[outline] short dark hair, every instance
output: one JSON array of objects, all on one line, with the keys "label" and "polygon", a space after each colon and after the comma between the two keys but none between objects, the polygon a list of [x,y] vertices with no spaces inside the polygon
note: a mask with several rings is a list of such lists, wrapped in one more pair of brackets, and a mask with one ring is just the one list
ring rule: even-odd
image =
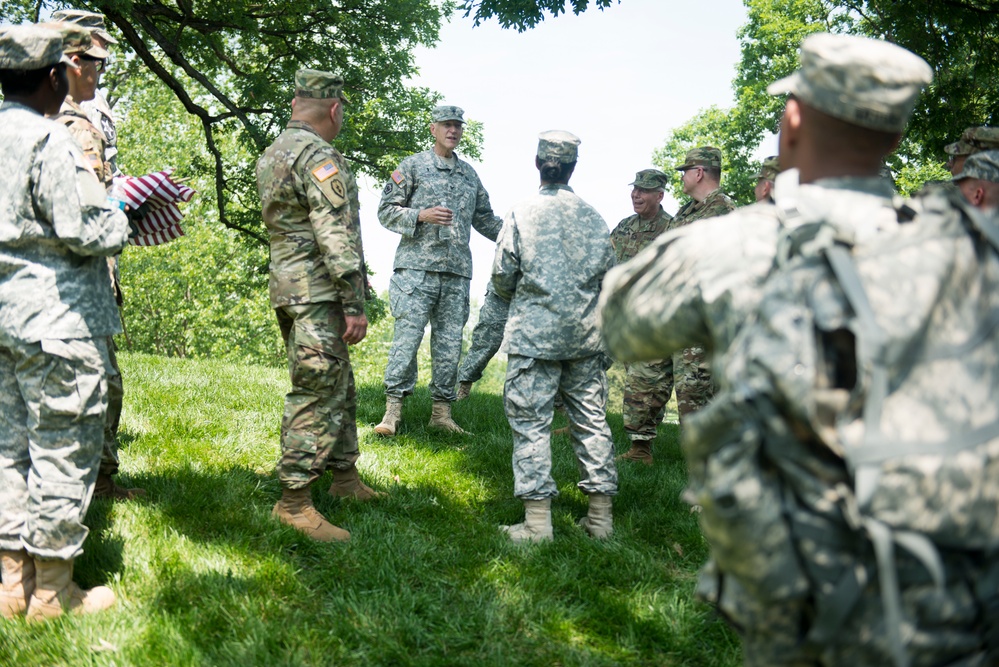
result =
[{"label": "short dark hair", "polygon": [[[0,69],[0,87],[4,97],[29,95],[37,91],[53,69],[54,65],[50,65],[42,68],[30,70],[22,70]],[[66,67],[63,63],[57,64]]]}]

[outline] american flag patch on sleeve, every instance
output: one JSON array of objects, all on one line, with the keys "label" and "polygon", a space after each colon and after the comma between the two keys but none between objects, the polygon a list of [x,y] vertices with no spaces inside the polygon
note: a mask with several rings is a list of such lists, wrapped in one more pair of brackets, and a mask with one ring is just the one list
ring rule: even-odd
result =
[{"label": "american flag patch on sleeve", "polygon": [[404,180],[404,176],[399,170],[395,170],[391,175],[392,180],[398,185]]},{"label": "american flag patch on sleeve", "polygon": [[329,160],[312,171],[313,176],[321,183],[338,173],[338,169],[332,160]]}]

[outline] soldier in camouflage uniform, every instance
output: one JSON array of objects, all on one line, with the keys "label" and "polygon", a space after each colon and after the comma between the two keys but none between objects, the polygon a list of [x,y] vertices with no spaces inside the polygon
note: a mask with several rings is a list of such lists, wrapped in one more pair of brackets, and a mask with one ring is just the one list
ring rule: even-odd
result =
[{"label": "soldier in camouflage uniform", "polygon": [[765,200],[772,201],[772,193],[775,177],[780,173],[780,169],[778,156],[769,156],[763,160],[760,171],[756,175],[757,183],[754,189],[754,195],[757,202]]},{"label": "soldier in camouflage uniform", "polygon": [[611,498],[618,491],[611,434],[606,421],[607,359],[600,341],[596,309],[602,278],[615,261],[606,223],[594,209],[579,198],[567,184],[576,163],[579,139],[566,131],[551,131],[540,134],[536,162],[542,179],[539,193],[513,207],[505,218],[494,261],[492,283],[497,295],[510,301],[508,336],[503,345],[509,359],[504,392],[505,409],[513,434],[514,493],[525,505],[525,522],[503,528],[514,542],[552,540],[551,499],[559,493],[551,474],[551,432],[555,395],[561,392],[570,425],[570,436],[580,469],[579,487],[589,498],[589,512],[579,523],[590,535],[601,539],[613,533]]},{"label": "soldier in camouflage uniform", "polygon": [[108,336],[120,331],[105,258],[117,252],[127,243],[128,223],[119,203],[111,203],[87,160],[65,127],[43,117],[57,112],[69,88],[66,68],[76,66],[64,53],[61,33],[36,26],[0,27],[0,80],[4,101],[0,109],[0,177],[5,185],[0,192],[0,425],[0,615],[10,617],[27,612],[29,620],[60,616],[65,609],[85,614],[112,606],[116,597],[105,586],[83,591],[72,581],[73,561],[80,555],[88,530],[83,522],[95,485],[107,402]]},{"label": "soldier in camouflage uniform", "polygon": [[[790,221],[779,212],[794,208],[835,227],[837,235],[859,246],[900,230],[890,185],[878,174],[884,157],[896,147],[922,87],[930,82],[933,72],[921,58],[892,44],[853,36],[818,34],[808,37],[801,46],[801,67],[795,74],[768,87],[771,94],[788,96],[780,128],[780,163],[785,170],[776,178],[774,194],[777,205],[761,202],[727,215],[667,233],[632,261],[608,274],[602,301],[605,340],[614,355],[627,359],[655,358],[695,343],[720,353],[728,349],[745,322],[758,309],[762,282],[775,268],[779,241]],[[876,574],[863,588],[861,600],[839,629],[817,645],[804,641],[818,612],[810,599],[775,590],[761,597],[751,582],[742,582],[712,560],[702,571],[697,594],[718,605],[742,634],[745,665],[885,665],[889,659],[883,652],[883,632],[874,621],[882,611]],[[987,664],[982,662],[952,662],[961,649],[953,640],[979,615],[962,593],[932,586],[922,570],[900,579],[906,619],[927,619],[926,624],[910,627],[926,650],[914,664]],[[799,551],[816,566],[846,561],[869,572],[876,568],[871,553],[821,554],[807,538]],[[730,467],[722,466],[698,472],[718,487],[731,489]],[[945,613],[929,612],[926,594],[940,596],[930,606]]]},{"label": "soldier in camouflage uniform", "polygon": [[[616,460],[636,461],[648,465],[653,464],[652,443],[656,437],[658,425],[662,422],[667,404],[673,389],[673,359],[669,357],[660,360],[625,363],[625,383],[623,395],[623,411],[624,427],[631,444],[630,449]],[[662,209],[661,202],[670,177],[656,169],[645,169],[636,174],[631,197],[635,214],[622,220],[609,235],[619,264],[631,259],[668,228],[673,218]]]},{"label": "soldier in camouflage uniform", "polygon": [[[78,66],[77,75],[70,71],[70,91],[55,120],[65,125],[80,146],[107,191],[111,189],[114,172],[113,164],[106,159],[107,139],[102,130],[93,123],[80,104],[94,99],[108,53],[94,41],[96,30],[75,22],[44,24],[63,33],[65,53]],[[116,345],[112,336],[108,341],[111,365],[108,381],[108,408],[101,462],[94,496],[123,500],[130,500],[147,494],[142,488],[122,488],[113,479],[119,468],[117,434],[120,422],[123,398],[123,385],[116,355]],[[108,257],[109,271],[118,307],[122,302],[117,257]]]},{"label": "soldier in camouflage uniform", "polygon": [[[79,101],[79,106],[86,112],[92,124],[101,130],[105,139],[105,151],[104,158],[110,169],[113,178],[122,175],[117,163],[117,139],[116,122],[108,101],[100,90],[96,90],[94,99]],[[99,13],[75,9],[66,9],[53,12],[51,21],[76,24],[90,30],[94,44],[102,49],[107,50],[109,45],[117,45],[118,41],[107,31],[104,16]]]},{"label": "soldier in camouflage uniform", "polygon": [[296,74],[292,117],[284,131],[258,160],[256,172],[263,217],[270,236],[270,298],[286,345],[292,388],[286,397],[281,433],[281,456],[276,469],[282,486],[282,496],[271,515],[318,541],[347,541],[350,533],[328,522],[313,506],[309,485],[331,468],[334,481],[329,494],[366,500],[380,495],[360,481],[355,464],[359,456],[356,423],[356,394],[348,347],[364,339],[368,322],[363,309],[367,289],[354,178],[343,156],[330,143],[343,127],[343,79],[326,72],[302,68]]},{"label": "soldier in camouflage uniform", "polygon": [[[689,150],[683,163],[675,168],[682,173],[681,181],[684,192],[692,199],[678,211],[669,228],[676,229],[697,221],[727,214],[735,209],[734,202],[720,188],[722,154],[719,148],[705,146]],[[705,351],[703,347],[687,347],[673,357],[678,411],[681,424],[686,416],[704,406],[715,392]]]},{"label": "soldier in camouflage uniform", "polygon": [[985,211],[993,211],[999,207],[999,150],[987,150],[970,155],[964,163],[961,172],[954,176],[952,180],[960,190],[962,194],[972,205]]},{"label": "soldier in camouflage uniform", "polygon": [[962,171],[964,162],[969,156],[982,151],[999,149],[999,127],[980,126],[967,128],[962,134],[958,141],[947,145],[944,150],[948,157],[946,168],[955,176]]},{"label": "soldier in camouflage uniform", "polygon": [[386,413],[374,432],[387,436],[395,435],[400,423],[403,398],[413,392],[417,378],[417,353],[427,325],[431,327],[432,378],[430,384],[433,410],[429,426],[456,433],[466,433],[451,417],[451,404],[456,398],[455,388],[464,326],[469,314],[469,283],[473,271],[469,240],[472,228],[491,240],[495,240],[503,221],[494,215],[487,193],[473,168],[454,153],[464,130],[463,110],[454,106],[439,106],[433,110],[430,130],[435,140],[433,149],[403,159],[384,188],[378,212],[380,224],[401,235],[389,288],[391,312],[395,319],[393,340],[385,373]]}]

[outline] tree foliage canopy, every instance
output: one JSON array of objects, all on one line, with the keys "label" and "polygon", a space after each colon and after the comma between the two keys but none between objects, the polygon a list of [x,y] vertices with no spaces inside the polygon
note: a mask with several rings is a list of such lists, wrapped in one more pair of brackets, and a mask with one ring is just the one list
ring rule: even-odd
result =
[{"label": "tree foliage canopy", "polygon": [[[555,17],[565,12],[569,5],[574,14],[580,14],[590,6],[590,0],[461,0],[458,9],[464,11],[464,17],[473,16],[476,25],[495,17],[503,28],[515,28],[519,33],[534,27],[545,19],[547,13]],[[601,10],[613,4],[615,0],[593,0],[593,6]]]},{"label": "tree foliage canopy", "polygon": [[934,81],[920,98],[900,148],[888,161],[901,186],[918,184],[941,173],[942,149],[969,126],[999,124],[999,14],[995,0],[928,0],[916,4],[887,0],[745,0],[749,19],[739,33],[741,58],[733,84],[737,104],[730,110],[706,109],[673,133],[656,155],[657,164],[666,165],[682,157],[685,151],[699,142],[716,144],[724,150],[727,185],[722,185],[744,203],[752,201],[752,176],[759,163],[752,157],[764,136],[777,132],[784,100],[766,95],[767,84],[797,69],[797,49],[805,35],[822,31],[863,35],[895,42],[923,57],[934,70]]},{"label": "tree foliage canopy", "polygon": [[[384,179],[401,157],[421,149],[428,141],[429,112],[439,96],[426,89],[407,86],[404,82],[416,72],[413,47],[437,43],[441,23],[455,8],[450,0],[178,0],[173,4],[152,0],[95,0],[71,4],[105,14],[111,31],[120,39],[107,81],[116,97],[116,84],[129,77],[161,82],[202,125],[209,161],[195,166],[213,173],[220,222],[264,242],[256,195],[253,159],[277,136],[290,116],[294,72],[303,66],[342,74],[348,99],[347,122],[336,144],[358,170]],[[48,0],[4,0],[0,18],[16,23],[36,20],[70,4]],[[234,154],[220,149],[227,136],[248,150]],[[465,152],[476,155],[476,144]]]}]

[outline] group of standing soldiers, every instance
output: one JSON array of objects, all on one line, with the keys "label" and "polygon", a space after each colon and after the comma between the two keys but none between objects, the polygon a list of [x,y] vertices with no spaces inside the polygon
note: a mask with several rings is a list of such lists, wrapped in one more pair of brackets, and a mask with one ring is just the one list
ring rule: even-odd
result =
[{"label": "group of standing soldiers", "polygon": [[[721,153],[713,147],[695,148],[678,167],[688,201],[672,219],[660,206],[668,177],[657,169],[637,172],[631,197],[635,213],[609,233],[606,223],[568,184],[578,159],[579,137],[557,129],[540,134],[535,159],[541,187],[499,219],[473,169],[454,154],[464,126],[463,110],[449,105],[432,110],[433,148],[404,160],[384,188],[378,219],[402,235],[389,291],[395,331],[385,376],[386,412],[374,432],[391,437],[401,428],[403,400],[415,387],[417,351],[427,324],[431,325],[433,427],[463,435],[451,414],[451,402],[467,395],[491,353],[469,356],[459,371],[461,332],[468,315],[471,228],[497,242],[485,322],[502,335],[508,360],[504,399],[513,437],[514,494],[524,502],[525,520],[502,529],[514,541],[552,540],[551,427],[556,400],[562,400],[589,508],[579,523],[594,538],[613,533],[611,499],[619,489],[612,440],[606,420],[608,351],[628,363],[624,413],[631,447],[619,460],[652,463],[651,446],[676,370],[681,419],[706,404],[714,384],[707,363],[736,349],[722,375],[729,392],[753,370],[739,364],[739,350],[769,280],[784,271],[789,233],[798,227],[835,230],[837,242],[860,246],[892,234],[919,212],[895,205],[892,188],[879,173],[885,155],[894,149],[931,70],[920,57],[885,42],[819,33],[801,45],[801,70],[769,87],[772,94],[787,95],[779,142],[783,175],[769,157],[758,176],[757,204],[737,211],[720,189]],[[40,618],[106,608],[115,602],[110,589],[80,590],[72,581],[72,565],[88,532],[81,521],[97,484],[111,378],[117,374],[110,337],[121,329],[107,263],[127,243],[128,219],[99,178],[110,172],[103,147],[81,148],[63,126],[43,117],[58,113],[75,80],[107,57],[93,42],[93,30],[28,26],[0,30],[0,138],[8,148],[0,157],[0,267],[0,458],[0,549],[3,564],[0,613]],[[332,144],[344,124],[343,78],[305,68],[296,72],[291,121],[256,164],[261,210],[271,241],[270,296],[286,347],[292,387],[286,398],[277,471],[283,491],[272,516],[319,541],[343,541],[351,537],[313,506],[310,485],[331,469],[330,495],[368,501],[382,495],[361,481],[357,468],[356,395],[348,348],[367,335],[364,302],[369,296],[360,231],[356,183],[347,162]],[[996,566],[950,552],[937,555],[949,578],[945,587],[912,568],[894,573],[894,591],[868,574],[884,563],[836,531],[780,538],[796,541],[789,551],[764,525],[760,544],[733,544],[721,526],[741,493],[753,504],[765,489],[726,482],[739,470],[694,434],[688,456],[706,451],[707,464],[692,472],[692,493],[706,492],[705,522],[715,558],[704,569],[698,593],[719,607],[742,631],[747,665],[842,665],[904,660],[903,633],[918,664],[993,664],[998,655]],[[993,209],[999,172],[990,128],[973,128],[947,151],[956,158],[954,184],[974,206]],[[819,469],[831,479],[827,492],[799,498],[795,517],[829,515],[850,477],[800,440],[799,471]],[[758,580],[767,573],[784,582],[801,569],[849,584],[848,589],[768,588]],[[841,328],[827,341],[843,368],[822,368],[835,388],[851,368]],[[848,402],[824,403],[820,421],[852,416]],[[995,351],[972,348],[983,377],[991,377]],[[960,244],[963,270],[993,256]],[[939,378],[949,401],[968,391],[959,378]],[[887,402],[884,414],[904,422],[915,404]],[[698,427],[728,419],[717,410],[693,419]],[[70,127],[80,119],[74,99],[64,110]],[[933,297],[933,286],[922,286],[913,299]],[[926,424],[949,424],[950,415],[936,414]],[[751,434],[738,432],[733,446],[749,444]],[[138,493],[112,485],[119,498]],[[804,246],[824,239],[804,235]],[[772,556],[794,551],[786,562]]]}]

